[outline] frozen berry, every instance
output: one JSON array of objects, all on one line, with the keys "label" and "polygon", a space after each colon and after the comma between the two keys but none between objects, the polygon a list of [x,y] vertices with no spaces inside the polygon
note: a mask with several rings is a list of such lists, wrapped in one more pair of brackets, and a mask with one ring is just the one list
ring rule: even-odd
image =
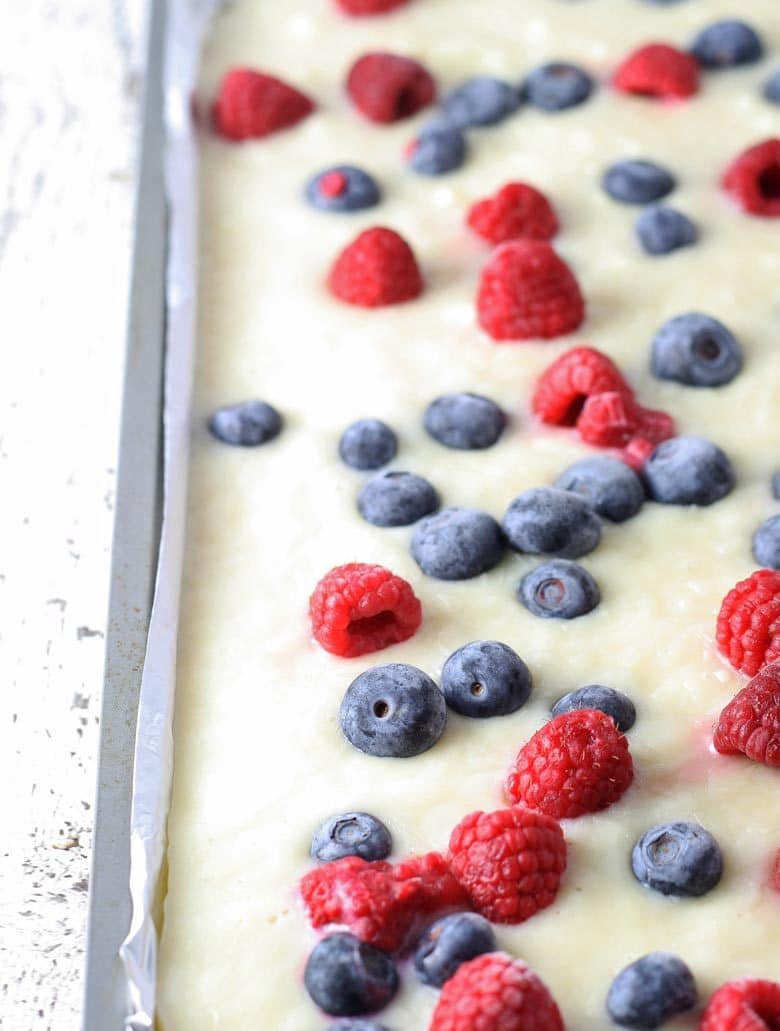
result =
[{"label": "frozen berry", "polygon": [[410,0],[334,0],[343,12],[351,16],[372,16],[386,13],[399,7],[405,6]]},{"label": "frozen berry", "polygon": [[776,69],[765,82],[762,90],[762,94],[765,99],[773,104],[780,105],[780,69]]},{"label": "frozen berry", "polygon": [[438,176],[457,169],[463,165],[467,155],[467,145],[464,135],[459,129],[444,122],[437,122],[424,127],[420,134],[407,149],[407,159],[412,170],[420,174],[431,176]]},{"label": "frozen berry", "polygon": [[463,963],[480,955],[495,951],[497,946],[494,932],[489,922],[477,913],[463,912],[443,917],[428,928],[417,945],[413,959],[415,973],[424,984],[439,988],[443,986]]},{"label": "frozen berry", "polygon": [[780,217],[780,138],[770,138],[744,151],[728,166],[721,180],[724,189],[741,208],[751,214],[764,217]]},{"label": "frozen berry", "polygon": [[555,211],[545,195],[531,185],[521,182],[510,182],[502,187],[496,194],[475,202],[467,214],[467,225],[489,243],[496,245],[515,239],[533,239],[546,241],[552,239],[558,231],[559,225]]},{"label": "frozen berry", "polygon": [[759,565],[775,570],[780,570],[780,515],[775,515],[764,521],[754,534],[752,544],[753,555]]},{"label": "frozen berry", "polygon": [[673,208],[663,205],[653,205],[642,212],[637,219],[635,227],[637,237],[644,251],[653,256],[665,255],[695,243],[698,236],[696,227],[690,218]]},{"label": "frozen berry", "polygon": [[392,960],[383,952],[347,933],[338,933],[326,937],[316,945],[307,962],[304,975],[304,983],[311,998],[325,1013],[337,1016],[351,1016],[374,1012],[386,1006],[396,994],[399,986],[398,973]]},{"label": "frozen berry", "polygon": [[640,478],[624,461],[606,456],[594,456],[579,460],[565,470],[555,481],[555,487],[579,495],[602,517],[618,523],[627,520],[638,513],[645,501],[645,493]]},{"label": "frozen berry", "polygon": [[448,448],[463,450],[485,449],[496,443],[506,426],[507,418],[502,409],[490,399],[473,393],[453,393],[437,397],[427,408],[424,415],[424,426],[429,435]]},{"label": "frozen berry", "polygon": [[667,504],[707,506],[721,499],[731,492],[735,481],[734,473],[729,458],[717,445],[698,437],[690,436],[678,436],[659,444],[651,454],[644,466],[644,474],[651,497],[656,501]]},{"label": "frozen berry", "polygon": [[675,317],[664,324],[657,333],[652,344],[651,366],[653,374],[659,378],[676,381],[690,386],[713,387],[728,384],[742,368],[742,350],[738,341],[728,328],[716,319],[700,313],[687,313]]},{"label": "frozen berry", "polygon": [[601,711],[613,719],[618,729],[625,734],[634,725],[636,718],[635,704],[626,695],[614,689],[601,685],[594,684],[573,690],[560,698],[553,706],[551,710],[553,717],[565,713],[583,709],[593,709]]},{"label": "frozen berry", "polygon": [[734,668],[752,677],[764,666],[780,658],[780,572],[766,569],[760,569],[751,574],[748,578],[736,584],[723,600],[718,614],[716,636],[719,649]]},{"label": "frozen berry", "polygon": [[532,679],[527,666],[514,650],[499,641],[482,640],[463,645],[448,657],[442,670],[441,685],[446,701],[450,708],[464,716],[482,718],[505,715],[515,712],[526,703],[531,693]]},{"label": "frozen berry", "polygon": [[753,761],[775,768],[780,767],[780,662],[773,662],[761,669],[721,712],[713,737],[713,745],[718,752],[728,755],[743,754]]},{"label": "frozen berry", "polygon": [[359,307],[370,308],[406,302],[418,296],[423,291],[423,282],[412,248],[397,232],[385,227],[373,227],[359,234],[340,254],[333,265],[329,275],[328,284],[332,293],[342,301]]},{"label": "frozen berry", "polygon": [[618,162],[609,167],[602,177],[602,184],[605,192],[613,199],[626,204],[645,205],[659,200],[668,194],[675,188],[676,182],[671,173],[660,165],[644,159],[632,159]]},{"label": "frozen berry", "polygon": [[701,1018],[698,1031],[774,1031],[780,1024],[780,982],[744,977],[738,980],[724,984],[714,992]]},{"label": "frozen berry", "polygon": [[588,503],[578,495],[551,487],[540,487],[524,491],[511,502],[501,523],[506,537],[512,549],[523,553],[556,555],[565,558],[578,558],[597,548],[601,538],[601,521]]},{"label": "frozen berry", "polygon": [[313,207],[330,212],[352,212],[373,207],[380,202],[381,196],[379,188],[374,178],[363,170],[354,166],[342,165],[324,170],[312,178],[306,186],[305,197]]},{"label": "frozen berry", "polygon": [[325,821],[314,834],[310,849],[311,857],[322,862],[328,862],[352,855],[358,856],[367,861],[382,860],[390,854],[392,847],[392,838],[386,826],[374,816],[364,812],[354,811],[336,815]]},{"label": "frozen berry", "polygon": [[658,825],[647,831],[635,844],[632,855],[632,870],[637,880],[644,885],[662,894],[680,897],[699,897],[712,890],[720,881],[723,869],[723,860],[720,848],[712,835],[697,823],[689,822],[675,822]]},{"label": "frozen berry", "polygon": [[538,566],[523,578],[517,590],[518,599],[531,613],[542,618],[553,618],[572,619],[587,614],[599,605],[601,597],[598,585],[589,572],[575,562],[562,559],[555,559]]},{"label": "frozen berry", "polygon": [[422,520],[415,529],[411,547],[412,555],[424,573],[435,578],[445,580],[459,580],[472,578],[491,569],[498,564],[504,553],[504,544],[500,526],[489,514],[476,509],[452,506]]},{"label": "frozen berry", "polygon": [[592,395],[616,391],[633,398],[633,392],[615,365],[607,355],[591,347],[575,347],[565,352],[552,362],[539,379],[532,401],[533,412],[545,423],[571,426],[576,424],[586,402]]},{"label": "frozen berry", "polygon": [[444,116],[451,125],[461,129],[470,127],[485,126],[497,124],[518,108],[520,101],[519,92],[507,82],[491,76],[481,76],[467,80],[447,95],[442,102]]},{"label": "frozen berry", "polygon": [[262,138],[280,130],[296,124],[311,113],[315,106],[309,97],[277,78],[248,68],[236,68],[229,71],[222,80],[217,98],[212,111],[215,129],[222,137],[235,141]]},{"label": "frozen berry", "polygon": [[697,1003],[697,989],[692,973],[685,963],[678,957],[668,952],[653,952],[626,966],[615,978],[610,988],[606,1004],[608,1013],[612,1021],[621,1027],[651,1031],[660,1027],[674,1016],[691,1010]]},{"label": "frozen berry", "polygon": [[263,401],[253,400],[221,408],[214,412],[209,420],[208,427],[214,437],[225,443],[237,446],[254,447],[271,441],[280,433],[283,423],[281,415],[275,408]]},{"label": "frozen berry", "polygon": [[641,47],[630,54],[618,68],[613,80],[615,88],[623,92],[665,100],[676,100],[688,98],[698,91],[699,81],[698,64],[694,57],[672,46],[661,43],[652,43]]},{"label": "frozen berry", "polygon": [[757,32],[745,22],[733,19],[716,22],[708,26],[697,35],[691,47],[692,53],[701,66],[711,69],[717,69],[755,63],[763,56],[763,44]]},{"label": "frozen berry", "polygon": [[344,432],[339,441],[339,454],[343,462],[352,468],[363,471],[381,468],[395,457],[398,444],[396,434],[387,424],[375,419],[361,419],[351,424]]},{"label": "frozen berry", "polygon": [[556,112],[581,104],[589,98],[594,87],[593,79],[584,70],[573,64],[560,62],[551,62],[543,65],[533,70],[526,79],[523,87],[524,96],[532,105],[548,112]]},{"label": "frozen berry", "polygon": [[407,526],[437,510],[440,502],[436,489],[424,478],[408,472],[388,471],[374,476],[364,485],[358,497],[358,509],[365,520],[373,525],[383,527]]},{"label": "frozen berry", "polygon": [[377,123],[391,123],[410,117],[434,101],[437,88],[432,77],[422,65],[407,57],[385,52],[374,52],[363,55],[355,62],[348,73],[347,91],[353,103],[366,118]]},{"label": "frozen berry", "polygon": [[444,697],[434,681],[419,669],[405,664],[393,663],[369,668],[352,682],[344,696],[340,710],[340,722],[343,733],[354,746],[369,755],[403,757],[415,756],[430,749],[440,738],[446,725],[447,715]]}]

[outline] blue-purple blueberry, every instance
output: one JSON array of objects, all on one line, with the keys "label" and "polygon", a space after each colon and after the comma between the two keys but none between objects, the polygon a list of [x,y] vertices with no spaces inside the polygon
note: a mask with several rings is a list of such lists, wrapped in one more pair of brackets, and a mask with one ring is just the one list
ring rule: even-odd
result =
[{"label": "blue-purple blueberry", "polygon": [[555,487],[579,495],[599,515],[613,522],[622,522],[637,514],[645,501],[645,491],[639,476],[625,463],[618,459],[607,456],[593,456],[579,460],[567,468],[555,482]]},{"label": "blue-purple blueberry", "polygon": [[594,82],[591,76],[581,68],[573,64],[564,62],[550,62],[535,68],[527,77],[524,83],[523,92],[525,99],[534,106],[548,112],[558,112],[581,104],[589,98],[594,88]]},{"label": "blue-purple blueberry", "polygon": [[643,834],[634,846],[631,862],[635,878],[642,884],[664,895],[679,897],[699,897],[711,891],[720,881],[723,870],[723,859],[720,847],[712,835],[697,823],[680,821],[655,826]]},{"label": "blue-purple blueberry", "polygon": [[677,956],[669,952],[657,951],[644,956],[625,967],[615,978],[608,993],[606,1005],[609,1016],[617,1026],[645,1031],[654,1031],[673,1017],[693,1009],[697,1002],[697,990],[695,980],[688,966]]},{"label": "blue-purple blueberry", "polygon": [[594,684],[573,690],[560,698],[553,706],[551,711],[553,717],[576,710],[593,709],[601,711],[612,718],[620,731],[625,733],[634,725],[636,718],[636,709],[631,699],[621,692],[606,686]]},{"label": "blue-purple blueberry", "polygon": [[358,509],[365,520],[373,525],[383,527],[409,526],[438,509],[440,502],[438,492],[425,478],[405,471],[387,471],[372,477],[363,487],[358,496]]},{"label": "blue-purple blueberry", "polygon": [[429,405],[424,414],[424,426],[429,435],[448,448],[463,450],[486,449],[498,441],[507,423],[507,417],[503,410],[491,399],[473,393],[463,392],[446,394],[437,398]]},{"label": "blue-purple blueberry", "polygon": [[775,570],[780,570],[780,515],[775,515],[764,521],[755,532],[752,543],[753,554],[759,565]]},{"label": "blue-purple blueberry", "polygon": [[426,176],[438,176],[455,170],[462,166],[467,156],[467,146],[465,137],[459,129],[444,122],[436,122],[424,127],[417,139],[413,141],[408,152],[408,162],[413,171]]},{"label": "blue-purple blueberry", "polygon": [[597,607],[601,599],[599,587],[592,575],[577,563],[563,559],[555,559],[538,566],[525,576],[518,587],[517,594],[519,600],[531,613],[541,618],[573,619],[585,615]]},{"label": "blue-purple blueberry", "polygon": [[311,999],[326,1013],[333,1016],[357,1016],[378,1011],[386,1006],[396,994],[399,986],[399,977],[392,959],[383,952],[347,933],[338,933],[326,937],[317,944],[308,958],[304,975],[304,982]]},{"label": "blue-purple blueberry", "polygon": [[672,174],[661,166],[651,161],[640,159],[618,161],[608,168],[602,179],[602,185],[606,193],[613,199],[625,204],[644,205],[660,200],[675,188],[676,182]]},{"label": "blue-purple blueberry", "polygon": [[665,205],[652,205],[644,210],[639,216],[635,225],[636,235],[643,250],[648,254],[654,256],[662,256],[696,243],[698,235],[696,227],[690,218],[673,208]]},{"label": "blue-purple blueberry", "polygon": [[280,432],[284,423],[280,414],[271,404],[258,400],[251,400],[220,408],[214,412],[207,423],[210,433],[221,442],[236,446],[251,447],[262,445],[274,439]]},{"label": "blue-purple blueberry", "polygon": [[691,436],[678,436],[665,441],[657,446],[646,461],[643,471],[650,495],[656,501],[667,504],[707,506],[723,498],[732,490],[735,480],[733,469],[728,456],[715,444],[702,438]]},{"label": "blue-purple blueberry", "polygon": [[367,861],[384,860],[392,851],[392,840],[389,830],[380,820],[370,814],[359,811],[350,811],[331,817],[320,826],[314,834],[310,849],[311,858],[324,862],[329,862],[349,856],[358,856]]},{"label": "blue-purple blueberry", "polygon": [[740,372],[743,362],[742,348],[734,335],[723,323],[710,316],[695,311],[676,316],[665,323],[658,331],[652,343],[651,354],[651,370],[656,377],[698,387],[715,387],[727,384]]},{"label": "blue-purple blueberry", "polygon": [[381,201],[381,192],[375,179],[368,173],[357,167],[349,165],[339,165],[321,171],[308,182],[305,189],[305,197],[311,205],[319,210],[330,212],[347,213],[363,210],[376,206]]},{"label": "blue-purple blueberry", "polygon": [[446,701],[450,708],[464,716],[482,718],[507,715],[516,711],[526,703],[531,693],[532,679],[527,666],[512,648],[498,641],[481,640],[468,643],[451,654],[444,664],[441,676],[441,687]]},{"label": "blue-purple blueberry", "polygon": [[699,64],[708,69],[719,69],[754,63],[760,60],[764,51],[762,40],[756,31],[748,24],[743,21],[734,19],[727,19],[709,25],[699,33],[692,44],[691,51]]},{"label": "blue-purple blueberry", "polygon": [[541,487],[524,491],[511,502],[502,520],[502,528],[511,547],[521,553],[554,555],[565,558],[577,558],[589,553],[599,544],[601,537],[601,521],[590,505],[577,494],[551,487]]},{"label": "blue-purple blueberry", "polygon": [[442,103],[443,114],[446,121],[453,126],[460,129],[494,125],[503,120],[517,109],[520,103],[520,92],[504,80],[489,76],[480,76],[469,79],[451,91],[444,99]]},{"label": "blue-purple blueberry", "polygon": [[380,420],[368,418],[356,421],[346,428],[339,441],[339,454],[343,462],[352,468],[363,471],[378,469],[390,462],[396,456],[398,444],[396,435],[392,428]]},{"label": "blue-purple blueberry", "polygon": [[413,961],[415,973],[424,984],[439,988],[454,975],[460,965],[480,955],[495,951],[497,947],[495,935],[491,925],[484,917],[472,912],[460,912],[443,917],[430,926],[420,940],[415,950]]},{"label": "blue-purple blueberry", "polygon": [[415,527],[411,547],[412,556],[424,573],[435,578],[445,580],[459,580],[472,578],[491,569],[498,564],[504,553],[504,541],[500,526],[489,514],[473,508],[451,507],[424,519]]}]

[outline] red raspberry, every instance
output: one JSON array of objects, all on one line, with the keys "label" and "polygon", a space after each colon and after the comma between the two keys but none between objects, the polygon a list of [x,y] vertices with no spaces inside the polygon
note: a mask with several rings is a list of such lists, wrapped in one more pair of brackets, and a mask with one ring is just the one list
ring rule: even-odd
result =
[{"label": "red raspberry", "polygon": [[532,399],[533,412],[545,423],[556,425],[575,425],[585,403],[590,396],[610,391],[618,391],[631,398],[634,394],[612,361],[603,353],[591,347],[576,347],[566,352],[554,361],[540,377]]},{"label": "red raspberry", "polygon": [[264,137],[295,124],[311,113],[316,108],[310,98],[284,82],[272,76],[246,68],[236,68],[229,71],[222,80],[218,96],[212,108],[213,119],[216,130],[221,136],[236,141]]},{"label": "red raspberry", "polygon": [[347,14],[353,16],[368,16],[382,14],[407,4],[410,0],[336,0],[337,5]]},{"label": "red raspberry", "polygon": [[641,472],[648,458],[657,445],[642,436],[633,436],[622,451],[620,456],[622,460],[637,472]]},{"label": "red raspberry", "polygon": [[632,398],[623,391],[616,390],[594,394],[587,398],[576,424],[578,432],[584,441],[594,446],[609,447],[621,447],[627,443],[638,429],[640,408]]},{"label": "red raspberry", "polygon": [[495,195],[483,199],[472,205],[467,216],[467,224],[479,235],[492,244],[497,245],[513,239],[521,238],[548,241],[558,233],[559,225],[554,209],[544,194],[528,184],[520,182],[511,182],[502,187]]},{"label": "red raspberry", "polygon": [[717,618],[716,639],[721,653],[727,658],[734,668],[753,677],[762,667],[780,657],[780,571],[763,569],[755,572],[745,580],[737,584],[724,598]]},{"label": "red raspberry", "polygon": [[559,715],[544,726],[521,748],[508,775],[505,788],[509,799],[557,819],[572,818],[606,809],[620,798],[633,781],[633,764],[626,739],[609,716],[599,710],[578,710]]},{"label": "red raspberry", "polygon": [[369,308],[401,303],[417,297],[423,291],[423,281],[412,249],[399,234],[389,228],[375,227],[364,231],[340,253],[330,271],[328,283],[333,294],[348,304]]},{"label": "red raspberry", "polygon": [[546,986],[522,961],[513,959],[504,953],[495,952],[482,955],[463,963],[444,985],[429,1027],[429,1031],[563,1031],[564,1026],[558,1007]]},{"label": "red raspberry", "polygon": [[742,689],[722,711],[714,735],[713,744],[717,751],[723,754],[733,754],[742,753],[754,761],[773,767],[780,767],[780,660],[765,667]]},{"label": "red raspberry", "polygon": [[453,831],[449,843],[451,869],[469,895],[473,907],[486,918],[497,923],[514,924],[522,922],[554,902],[566,864],[566,846],[562,830],[556,821],[542,814],[532,812],[521,807],[512,807],[489,813],[475,812],[464,818]]},{"label": "red raspberry", "polygon": [[674,419],[664,411],[649,409],[639,406],[638,411],[639,421],[637,436],[655,445],[674,436],[676,432],[676,427]]},{"label": "red raspberry", "polygon": [[373,52],[360,57],[350,69],[347,80],[347,91],[358,110],[366,117],[375,123],[391,123],[410,117],[434,101],[436,94],[436,84],[429,72],[419,63],[409,58],[385,52]]},{"label": "red raspberry", "polygon": [[342,657],[354,657],[384,648],[412,637],[422,622],[421,605],[409,583],[379,565],[353,563],[336,567],[319,581],[310,599],[309,610],[313,635],[325,650]]},{"label": "red raspberry", "polygon": [[694,57],[669,45],[661,43],[651,43],[634,51],[620,65],[613,79],[615,87],[623,92],[658,98],[677,99],[689,97],[698,91],[699,66]]},{"label": "red raspberry", "polygon": [[780,983],[767,980],[744,978],[723,985],[713,994],[701,1018],[698,1031],[776,1031],[780,1026]]},{"label": "red raspberry", "polygon": [[506,243],[497,248],[483,269],[477,299],[478,320],[481,327],[495,340],[521,340],[539,338],[549,339],[571,332],[580,325],[584,317],[584,303],[577,281],[568,266],[545,241],[518,240]]},{"label": "red raspberry", "polygon": [[722,185],[742,209],[752,214],[768,217],[780,217],[780,138],[771,138],[745,150],[729,165],[722,178]]}]

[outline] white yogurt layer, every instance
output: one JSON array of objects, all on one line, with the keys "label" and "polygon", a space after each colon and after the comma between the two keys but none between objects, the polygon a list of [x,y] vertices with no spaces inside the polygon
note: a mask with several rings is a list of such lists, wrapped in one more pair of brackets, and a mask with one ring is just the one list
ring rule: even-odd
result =
[{"label": "white yogurt layer", "polygon": [[[703,75],[700,95],[673,107],[613,93],[605,81],[632,47],[660,38],[684,46],[704,23],[735,13],[733,0],[691,0],[671,7],[632,0],[483,0],[417,0],[389,18],[347,19],[327,0],[257,0],[230,6],[217,22],[203,64],[202,95],[210,98],[228,67],[245,64],[281,75],[316,98],[319,110],[296,128],[241,146],[203,135],[200,321],[186,575],[179,656],[174,793],[170,822],[169,877],[160,965],[160,1020],[165,1031],[213,1029],[305,1031],[326,1026],[302,987],[302,968],[315,939],[295,896],[313,830],[326,816],[364,808],[390,825],[397,855],[446,848],[450,830],[467,812],[501,806],[504,771],[560,695],[580,685],[603,682],[632,696],[639,716],[629,738],[637,772],[635,785],[608,812],[564,823],[570,862],[557,903],[521,926],[497,928],[500,946],[528,962],[552,989],[570,1029],[593,1031],[610,1026],[603,1006],[612,978],[626,963],[654,949],[672,949],[691,966],[704,1000],[719,983],[745,974],[780,979],[780,898],[768,886],[768,863],[780,843],[777,771],[711,753],[712,721],[744,681],[717,656],[713,641],[716,611],[725,592],[754,568],[749,541],[758,523],[777,510],[768,481],[780,458],[780,220],[750,218],[731,207],[716,187],[720,172],[743,147],[780,133],[779,110],[760,98],[760,84],[780,59],[780,6],[776,0],[743,0],[737,10],[762,33],[771,57],[757,66]],[[571,432],[534,428],[528,402],[538,374],[563,350],[582,341],[603,349],[619,364],[645,404],[672,412],[681,431],[711,438],[730,454],[739,481],[731,496],[707,509],[652,505],[623,526],[606,526],[601,546],[583,561],[600,583],[604,601],[591,615],[569,623],[536,619],[513,596],[518,581],[538,560],[514,555],[474,582],[440,583],[424,577],[409,555],[411,528],[377,529],[360,520],[354,502],[365,477],[343,466],[335,453],[340,432],[357,417],[381,417],[400,433],[396,467],[423,474],[441,491],[444,503],[482,507],[497,517],[522,489],[551,482],[572,461],[592,452]],[[478,72],[517,80],[546,58],[578,61],[603,81],[588,104],[553,116],[527,107],[498,127],[471,132],[471,157],[461,170],[436,180],[414,175],[403,165],[402,147],[432,112],[392,127],[376,127],[354,114],[341,89],[354,57],[372,48],[396,51],[423,60],[445,90]],[[414,663],[436,678],[452,650],[477,637],[505,640],[527,661],[535,680],[530,703],[512,716],[479,722],[451,715],[444,737],[429,753],[409,760],[375,759],[352,748],[340,734],[337,708],[355,675],[386,660]],[[587,301],[587,319],[576,335],[554,342],[495,345],[476,326],[473,296],[489,248],[463,226],[469,203],[518,178],[546,191],[563,224],[555,245],[575,271]],[[311,641],[306,614],[309,593],[326,570],[348,561],[379,562],[411,581],[423,605],[424,623],[413,640],[357,660],[333,658]],[[400,307],[363,311],[333,300],[323,284],[332,259],[361,229],[378,223],[396,228],[415,248],[427,283],[423,297]],[[696,819],[716,836],[726,857],[723,883],[701,900],[670,900],[638,886],[629,869],[631,844],[651,824]],[[725,321],[744,345],[746,367],[729,386],[711,391],[657,381],[649,373],[649,342],[665,319],[695,309]],[[646,258],[633,238],[636,209],[609,200],[598,186],[602,170],[613,161],[641,155],[669,167],[680,181],[669,201],[700,224],[701,242],[665,258]],[[421,413],[434,396],[454,389],[485,393],[511,413],[511,427],[489,452],[451,452],[424,435]],[[302,186],[313,172],[337,163],[356,163],[378,177],[386,197],[380,207],[349,216],[320,213],[302,201]],[[204,423],[215,406],[257,396],[280,408],[287,425],[276,442],[256,449],[229,448],[208,437]],[[438,995],[407,972],[398,998],[380,1017],[394,1031],[425,1029]],[[694,1028],[694,1015],[667,1026]]]}]

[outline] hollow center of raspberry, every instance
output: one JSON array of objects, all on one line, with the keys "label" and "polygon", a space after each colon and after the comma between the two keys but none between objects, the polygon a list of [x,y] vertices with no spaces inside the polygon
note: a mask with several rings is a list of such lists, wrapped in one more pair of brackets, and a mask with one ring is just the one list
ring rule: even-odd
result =
[{"label": "hollow center of raspberry", "polygon": [[561,420],[561,425],[574,426],[577,422],[586,402],[588,398],[587,394],[582,394],[575,397],[568,406]]},{"label": "hollow center of raspberry", "polygon": [[321,194],[327,197],[336,197],[342,195],[345,191],[347,187],[347,178],[345,174],[337,171],[333,171],[325,174],[321,179],[319,187]]},{"label": "hollow center of raspberry", "polygon": [[764,199],[771,202],[780,202],[780,164],[773,164],[768,167],[759,175],[758,182],[758,187],[761,194]]},{"label": "hollow center of raspberry", "polygon": [[485,692],[485,688],[483,684],[479,682],[473,682],[470,687],[470,691],[471,695],[475,697],[479,697],[483,696]]},{"label": "hollow center of raspberry", "polygon": [[394,612],[390,611],[383,611],[373,616],[352,620],[347,629],[348,635],[363,638],[372,638],[396,624],[396,617]]},{"label": "hollow center of raspberry", "polygon": [[394,109],[394,115],[397,120],[406,117],[415,113],[418,107],[417,97],[414,89],[410,88],[400,89],[395,99]]},{"label": "hollow center of raspberry", "polygon": [[560,579],[552,578],[542,582],[538,587],[536,593],[536,598],[540,605],[552,608],[556,607],[564,601],[566,594],[566,589],[564,584]]},{"label": "hollow center of raspberry", "polygon": [[712,337],[705,336],[695,341],[693,349],[696,357],[706,362],[715,361],[721,356],[721,346],[719,342]]}]

